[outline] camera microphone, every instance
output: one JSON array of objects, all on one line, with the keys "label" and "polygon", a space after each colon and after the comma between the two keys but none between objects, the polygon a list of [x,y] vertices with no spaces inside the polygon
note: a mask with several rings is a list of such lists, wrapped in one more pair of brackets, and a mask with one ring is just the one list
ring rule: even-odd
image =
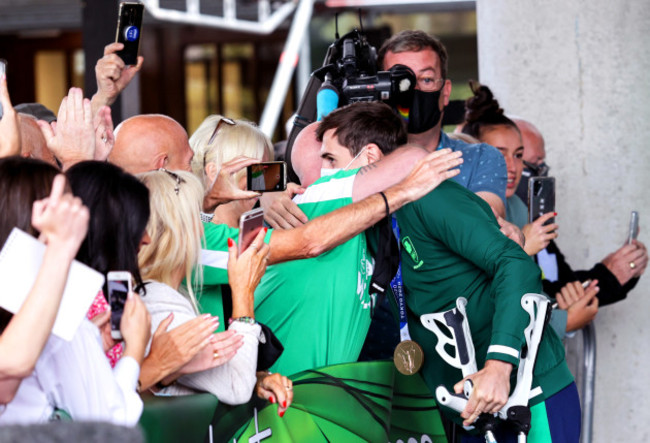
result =
[{"label": "camera microphone", "polygon": [[337,108],[339,103],[339,91],[330,81],[329,75],[327,75],[317,93],[316,99],[317,111],[317,121],[320,121],[331,112]]}]

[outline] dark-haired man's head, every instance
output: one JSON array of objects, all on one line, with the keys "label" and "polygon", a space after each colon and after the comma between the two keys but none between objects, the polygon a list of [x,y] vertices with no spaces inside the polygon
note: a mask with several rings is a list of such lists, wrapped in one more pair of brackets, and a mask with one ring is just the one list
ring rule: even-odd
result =
[{"label": "dark-haired man's head", "polygon": [[322,168],[357,168],[374,162],[407,142],[407,135],[402,121],[392,110],[389,106],[380,102],[358,102],[340,108],[327,115],[321,122],[316,132],[317,139],[322,142],[321,152]]},{"label": "dark-haired man's head", "polygon": [[[395,35],[383,44],[378,53],[379,64],[382,69],[387,70],[396,65],[404,65],[411,69],[416,77],[416,84],[413,103],[410,108],[410,113],[408,121],[408,134],[423,134],[427,141],[426,149],[433,150],[437,145],[438,141],[443,109],[449,102],[449,96],[451,92],[451,83],[447,76],[448,59],[447,52],[443,44],[436,38],[422,31],[405,30]],[[422,140],[415,140],[421,144]]]}]

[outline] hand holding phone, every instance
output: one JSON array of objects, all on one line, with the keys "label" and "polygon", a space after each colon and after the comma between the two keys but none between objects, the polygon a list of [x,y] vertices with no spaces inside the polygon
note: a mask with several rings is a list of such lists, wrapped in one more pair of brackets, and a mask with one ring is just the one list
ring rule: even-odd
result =
[{"label": "hand holding phone", "polygon": [[261,192],[274,192],[286,190],[287,182],[287,174],[286,163],[281,161],[275,162],[263,162],[247,166],[247,190]]},{"label": "hand holding phone", "polygon": [[239,255],[249,247],[259,232],[263,227],[264,215],[262,207],[246,212],[240,217],[238,246],[239,248]]},{"label": "hand holding phone", "polygon": [[637,211],[632,211],[630,219],[628,235],[627,244],[631,244],[633,240],[636,240],[638,235],[639,229],[639,215]]},{"label": "hand holding phone", "polygon": [[126,271],[112,271],[107,274],[108,297],[108,301],[111,311],[111,335],[113,339],[122,340],[122,335],[120,329],[120,325],[128,293],[132,291],[132,276],[130,272]]}]

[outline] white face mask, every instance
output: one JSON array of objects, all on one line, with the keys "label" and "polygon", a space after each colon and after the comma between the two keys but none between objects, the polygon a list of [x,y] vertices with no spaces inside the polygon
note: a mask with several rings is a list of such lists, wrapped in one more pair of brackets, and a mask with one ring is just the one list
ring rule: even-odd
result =
[{"label": "white face mask", "polygon": [[332,175],[338,173],[338,172],[343,170],[347,170],[350,166],[366,149],[366,147],[365,147],[343,168],[321,168],[321,177]]}]

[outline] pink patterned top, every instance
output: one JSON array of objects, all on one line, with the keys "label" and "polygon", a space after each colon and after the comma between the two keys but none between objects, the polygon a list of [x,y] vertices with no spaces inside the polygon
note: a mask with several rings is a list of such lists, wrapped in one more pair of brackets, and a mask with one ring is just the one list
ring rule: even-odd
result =
[{"label": "pink patterned top", "polygon": [[[94,300],[90,308],[87,313],[87,318],[90,320],[96,316],[106,311],[109,307],[102,290],[100,290]],[[124,350],[123,345],[123,341],[116,344],[105,353],[108,359],[111,367],[115,367],[116,363],[121,357]]]}]

